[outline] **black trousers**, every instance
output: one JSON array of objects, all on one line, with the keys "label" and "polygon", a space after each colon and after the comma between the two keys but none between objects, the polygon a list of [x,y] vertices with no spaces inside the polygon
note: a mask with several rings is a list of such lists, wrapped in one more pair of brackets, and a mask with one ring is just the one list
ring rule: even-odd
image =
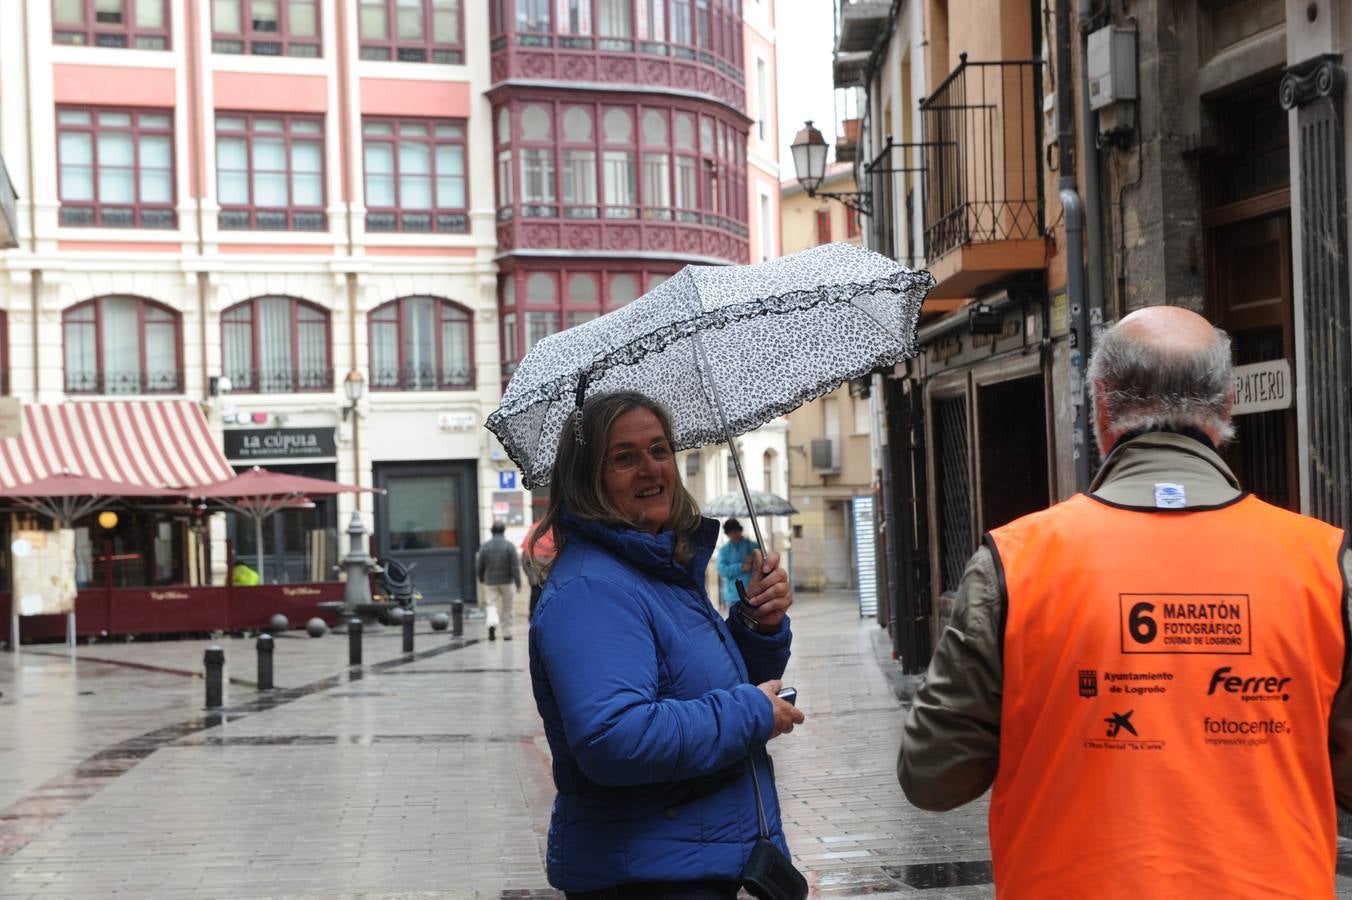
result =
[{"label": "black trousers", "polygon": [[566,892],[567,900],[733,900],[737,897],[740,885],[738,881],[710,880],[697,881],[633,883],[591,892]]}]

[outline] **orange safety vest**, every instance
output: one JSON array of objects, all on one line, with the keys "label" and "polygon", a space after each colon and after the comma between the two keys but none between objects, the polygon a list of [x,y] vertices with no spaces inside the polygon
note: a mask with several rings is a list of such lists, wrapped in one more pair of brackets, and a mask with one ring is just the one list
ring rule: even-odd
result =
[{"label": "orange safety vest", "polygon": [[1316,898],[1334,894],[1337,830],[1328,744],[1329,717],[1348,649],[1340,555],[1344,532],[1247,497],[1226,506],[1203,510],[1154,511],[1120,508],[1081,494],[988,534],[1003,588],[1003,691],[999,764],[990,806],[990,837],[999,898]]}]

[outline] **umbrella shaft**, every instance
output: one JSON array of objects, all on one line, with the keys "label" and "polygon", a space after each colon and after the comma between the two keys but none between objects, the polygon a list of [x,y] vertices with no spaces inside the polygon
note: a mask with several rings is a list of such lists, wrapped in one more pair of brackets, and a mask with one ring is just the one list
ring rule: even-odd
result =
[{"label": "umbrella shaft", "polygon": [[731,431],[721,399],[719,389],[710,369],[701,335],[696,331],[694,341],[701,365],[697,367],[708,383],[715,408],[718,414],[731,455],[736,473],[747,507],[757,544],[763,555],[767,550],[760,531],[754,506],[741,464],[740,455]]}]

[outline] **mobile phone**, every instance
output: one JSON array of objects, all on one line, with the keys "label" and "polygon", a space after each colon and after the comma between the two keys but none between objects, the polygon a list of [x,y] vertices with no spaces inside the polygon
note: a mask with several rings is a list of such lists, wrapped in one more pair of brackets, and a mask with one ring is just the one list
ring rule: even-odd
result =
[{"label": "mobile phone", "polygon": [[796,701],[798,693],[796,687],[785,687],[778,691],[778,697],[791,705],[796,705]]}]

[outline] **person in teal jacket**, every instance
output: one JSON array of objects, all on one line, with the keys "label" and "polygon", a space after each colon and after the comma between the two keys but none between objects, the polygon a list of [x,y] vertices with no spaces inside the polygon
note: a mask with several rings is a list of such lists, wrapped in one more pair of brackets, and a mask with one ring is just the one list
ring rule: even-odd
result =
[{"label": "person in teal jacket", "polygon": [[740,578],[745,586],[749,584],[754,563],[754,551],[759,549],[755,542],[744,538],[742,526],[736,518],[728,518],[721,527],[728,540],[718,552],[716,562],[716,567],[720,578],[722,603],[727,607],[740,601],[735,582]]}]

